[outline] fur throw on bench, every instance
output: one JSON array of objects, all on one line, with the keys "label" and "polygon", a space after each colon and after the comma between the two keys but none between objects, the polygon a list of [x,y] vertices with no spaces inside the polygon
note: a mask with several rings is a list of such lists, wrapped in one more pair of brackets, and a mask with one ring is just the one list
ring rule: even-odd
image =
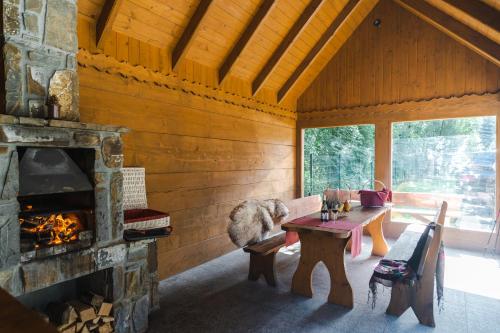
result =
[{"label": "fur throw on bench", "polygon": [[256,243],[266,238],[275,225],[285,220],[289,213],[288,209],[283,202],[277,199],[270,199],[268,200],[247,200],[235,207],[230,214],[230,222],[228,228],[228,233],[233,243],[239,247],[243,247],[250,244]]}]

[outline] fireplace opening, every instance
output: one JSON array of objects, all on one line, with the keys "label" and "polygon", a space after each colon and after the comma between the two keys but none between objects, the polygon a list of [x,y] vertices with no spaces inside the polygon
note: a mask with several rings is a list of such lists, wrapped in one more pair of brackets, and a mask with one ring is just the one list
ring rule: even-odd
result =
[{"label": "fireplace opening", "polygon": [[19,195],[20,211],[19,218],[20,228],[21,252],[29,254],[23,256],[24,261],[63,253],[92,246],[94,239],[94,216],[95,204],[93,180],[95,155],[95,149],[26,148],[18,148],[19,162]]}]

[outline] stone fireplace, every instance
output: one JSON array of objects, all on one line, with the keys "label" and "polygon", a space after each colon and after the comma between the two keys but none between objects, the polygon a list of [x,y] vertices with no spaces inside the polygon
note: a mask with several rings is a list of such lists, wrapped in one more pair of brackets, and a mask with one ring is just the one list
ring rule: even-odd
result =
[{"label": "stone fireplace", "polygon": [[[125,128],[79,122],[78,98],[78,78],[75,59],[77,50],[76,19],[77,11],[76,0],[3,0],[2,63],[4,69],[2,99],[3,109],[0,116],[0,286],[29,307],[41,310],[51,301],[65,301],[90,291],[103,295],[113,306],[116,332],[146,332],[148,314],[158,306],[157,290],[158,282],[155,240],[124,242],[123,237],[122,180],[122,134],[127,133]],[[59,112],[57,119],[50,118],[50,110],[55,104]]]},{"label": "stone fireplace", "polygon": [[[18,296],[28,306],[42,309],[44,305],[32,299],[48,299],[44,297],[31,297],[32,292],[42,296],[45,288],[52,290],[49,295],[64,294],[69,281],[75,280],[74,285],[98,286],[96,292],[103,292],[113,304],[117,332],[144,332],[147,326],[147,315],[158,305],[157,292],[158,283],[155,241],[123,242],[122,182],[122,146],[121,135],[126,129],[116,127],[57,120],[49,120],[0,115],[0,286],[13,295]],[[23,161],[31,151],[39,151],[54,149],[70,152],[66,156],[73,159],[81,172],[89,180],[90,190],[74,191],[28,195],[21,192]],[[22,239],[21,220],[33,215],[53,214],[65,212],[86,212],[87,228],[79,234],[77,239],[50,246],[44,245],[35,246],[31,239]],[[46,171],[47,176],[51,174],[50,164]],[[85,292],[89,290],[78,290],[75,292]],[[43,178],[38,182],[44,184]]]}]

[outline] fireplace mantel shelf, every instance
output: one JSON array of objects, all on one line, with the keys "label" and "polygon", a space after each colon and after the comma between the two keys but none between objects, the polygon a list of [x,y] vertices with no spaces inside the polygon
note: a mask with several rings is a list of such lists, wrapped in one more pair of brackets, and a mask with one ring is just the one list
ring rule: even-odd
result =
[{"label": "fireplace mantel shelf", "polygon": [[46,127],[63,128],[83,130],[88,130],[108,132],[121,133],[126,133],[130,130],[128,128],[119,126],[107,125],[69,121],[54,119],[49,120],[40,118],[20,117],[9,115],[0,114],[0,125],[21,125],[25,126]]}]

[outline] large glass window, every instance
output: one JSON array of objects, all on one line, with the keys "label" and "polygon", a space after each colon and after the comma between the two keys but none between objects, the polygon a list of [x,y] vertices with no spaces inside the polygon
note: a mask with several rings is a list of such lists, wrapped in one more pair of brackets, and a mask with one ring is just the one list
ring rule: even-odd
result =
[{"label": "large glass window", "polygon": [[392,184],[395,206],[392,211],[392,221],[409,222],[432,219],[436,208],[443,199],[449,202],[446,225],[462,229],[490,231],[493,226],[495,215],[496,163],[496,117],[476,117],[471,118],[397,123],[393,124],[393,139]]},{"label": "large glass window", "polygon": [[374,125],[360,125],[358,126],[346,126],[330,128],[322,128],[306,129],[304,136],[304,195],[321,194],[326,187],[346,189],[372,188],[374,173]]}]

